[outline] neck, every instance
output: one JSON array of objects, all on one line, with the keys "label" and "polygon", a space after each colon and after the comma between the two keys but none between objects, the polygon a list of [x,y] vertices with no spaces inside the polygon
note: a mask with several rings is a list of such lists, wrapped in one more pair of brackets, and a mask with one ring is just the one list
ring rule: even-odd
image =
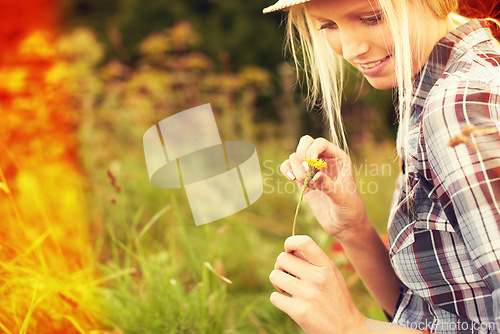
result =
[{"label": "neck", "polygon": [[[451,16],[448,16],[445,20],[446,27],[446,31],[445,35],[452,31],[458,27],[462,24],[458,22],[454,20],[453,20]],[[444,36],[444,35],[442,36],[443,38]]]}]

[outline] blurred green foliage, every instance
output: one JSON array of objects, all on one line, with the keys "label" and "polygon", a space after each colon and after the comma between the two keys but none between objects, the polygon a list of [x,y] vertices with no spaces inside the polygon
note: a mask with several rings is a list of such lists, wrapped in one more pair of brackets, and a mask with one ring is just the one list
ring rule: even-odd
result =
[{"label": "blurred green foliage", "polygon": [[[197,49],[213,59],[221,58],[221,52],[230,55],[231,68],[237,70],[246,65],[255,64],[273,71],[282,58],[283,33],[279,26],[281,19],[281,14],[263,15],[261,10],[270,4],[269,0],[242,1],[226,0],[192,0],[184,1],[162,0],[65,0],[62,15],[68,28],[83,25],[91,27],[100,32],[99,39],[111,46],[108,56],[114,56],[124,61],[132,62],[141,57],[137,46],[140,41],[150,34],[171,26],[180,20],[190,22],[201,37]],[[121,37],[121,43],[117,40],[115,30]]]},{"label": "blurred green foliage", "polygon": [[[294,71],[282,64],[285,60],[283,49],[284,35],[284,27],[280,25],[286,15],[280,12],[264,15],[261,10],[274,1],[264,0],[247,1],[239,0],[191,0],[187,1],[157,0],[142,1],[138,0],[62,0],[61,16],[68,30],[84,25],[93,29],[99,42],[105,46],[105,61],[113,60],[132,68],[137,68],[144,61],[141,49],[145,39],[156,40],[156,44],[162,44],[161,35],[179,22],[186,22],[197,35],[181,52],[188,50],[196,53],[194,61],[204,61],[212,72],[225,74],[241,71],[244,67],[257,66],[268,71],[271,75],[261,94],[255,95],[255,118],[265,121],[290,123],[289,117],[297,119],[296,124],[288,124],[283,128],[290,134],[285,147],[292,148],[291,139],[306,133],[316,136],[329,136],[320,110],[315,110],[309,114],[303,112],[306,108],[301,90],[296,87]],[[370,133],[377,134],[377,139],[383,139],[387,135],[395,137],[395,115],[391,100],[391,92],[377,92],[366,83],[360,88],[362,81],[353,71],[346,85],[345,92],[346,97],[343,112],[347,125],[350,144],[359,142],[358,137]],[[195,86],[191,90],[203,90],[202,85]],[[165,51],[171,46],[163,45]],[[366,128],[363,124],[368,124],[371,128]],[[370,122],[376,118],[378,122]],[[166,87],[161,88],[167,93]]]}]

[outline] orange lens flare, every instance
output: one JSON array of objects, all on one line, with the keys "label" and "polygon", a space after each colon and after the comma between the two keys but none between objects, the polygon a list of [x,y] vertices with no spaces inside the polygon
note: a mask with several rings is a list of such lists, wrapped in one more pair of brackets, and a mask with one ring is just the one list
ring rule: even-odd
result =
[{"label": "orange lens flare", "polygon": [[85,179],[80,171],[75,130],[78,124],[79,113],[72,105],[65,91],[65,82],[52,75],[54,68],[61,64],[54,46],[58,26],[56,20],[58,2],[54,0],[4,1],[0,2],[0,90],[0,117],[2,128],[0,137],[0,332],[11,333],[80,333],[89,331],[98,327],[93,317],[97,307],[91,293],[95,275],[88,231],[88,220],[85,209],[84,186]]}]

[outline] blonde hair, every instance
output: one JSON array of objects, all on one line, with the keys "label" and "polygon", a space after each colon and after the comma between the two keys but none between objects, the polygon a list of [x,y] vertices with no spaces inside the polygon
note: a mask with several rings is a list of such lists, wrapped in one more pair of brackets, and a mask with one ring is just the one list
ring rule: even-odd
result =
[{"label": "blonde hair", "polygon": [[[287,41],[286,46],[290,48],[296,65],[297,72],[299,76],[299,69],[303,71],[308,89],[308,101],[310,108],[319,105],[324,111],[330,125],[332,143],[347,151],[346,139],[340,113],[341,107],[343,70],[343,58],[331,50],[318,27],[318,23],[310,17],[304,5],[297,5],[290,9],[287,21]],[[417,30],[417,35],[419,27],[410,27],[408,18],[410,14],[408,2],[418,0],[377,0],[394,40],[394,48],[393,55],[398,92],[398,113],[400,124],[398,134],[397,147],[399,155],[403,158],[403,149],[408,145],[406,137],[409,127],[413,88],[413,55],[421,50],[423,46],[417,46],[417,50],[412,49],[410,42],[410,29]],[[438,17],[443,19],[449,16],[457,24],[465,23],[468,19],[453,13],[458,8],[458,0],[422,0],[423,5],[434,13]],[[417,15],[413,11],[411,15]]]},{"label": "blonde hair", "polygon": [[301,5],[296,8],[292,7],[288,14],[286,47],[291,50],[298,76],[301,70],[304,74],[306,86],[308,87],[308,93],[307,100],[308,104],[311,108],[317,105],[321,107],[325,112],[330,128],[332,142],[343,149],[347,149],[345,133],[340,113],[342,92],[343,72],[343,58],[333,52],[326,41],[326,39],[322,37],[315,20],[311,18],[305,10],[305,6]]},{"label": "blonde hair", "polygon": [[[397,145],[397,150],[400,157],[405,160],[408,158],[403,153],[403,151],[408,152],[407,148],[408,144],[407,135],[409,131],[409,124],[414,86],[413,77],[414,60],[422,58],[421,52],[423,47],[420,43],[422,40],[417,36],[421,33],[420,28],[424,25],[419,25],[410,27],[408,18],[410,14],[408,1],[392,0],[378,0],[381,8],[384,13],[394,41],[394,53],[393,57],[395,65],[395,71],[398,90],[398,116],[400,125],[398,130]],[[466,23],[467,19],[453,13],[458,7],[458,0],[421,0],[423,5],[416,8],[426,8],[433,12],[440,20],[449,17],[458,24]],[[417,35],[416,42],[418,43],[415,51],[410,44],[410,38],[411,28]],[[419,15],[419,13],[412,12],[412,15]],[[411,55],[416,53],[416,57]],[[415,10],[414,6],[411,10]]]}]

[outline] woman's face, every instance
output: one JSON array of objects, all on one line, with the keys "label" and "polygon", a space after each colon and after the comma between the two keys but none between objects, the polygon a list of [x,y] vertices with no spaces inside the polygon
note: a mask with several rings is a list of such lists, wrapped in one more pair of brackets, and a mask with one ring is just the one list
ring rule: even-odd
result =
[{"label": "woman's face", "polygon": [[[393,39],[390,30],[383,17],[377,1],[373,0],[314,0],[307,3],[307,9],[310,15],[319,22],[320,29],[324,31],[326,39],[333,51],[343,57],[361,72],[372,86],[378,89],[387,89],[397,86],[393,58]],[[415,59],[415,65],[414,74],[416,74],[430,54],[434,45],[446,32],[441,29],[441,33],[436,34],[435,30],[438,19],[429,14],[430,19],[429,26],[424,28],[421,37],[424,42],[421,59]],[[415,40],[411,40],[411,45],[418,45]],[[417,38],[410,35],[410,40]]]}]

